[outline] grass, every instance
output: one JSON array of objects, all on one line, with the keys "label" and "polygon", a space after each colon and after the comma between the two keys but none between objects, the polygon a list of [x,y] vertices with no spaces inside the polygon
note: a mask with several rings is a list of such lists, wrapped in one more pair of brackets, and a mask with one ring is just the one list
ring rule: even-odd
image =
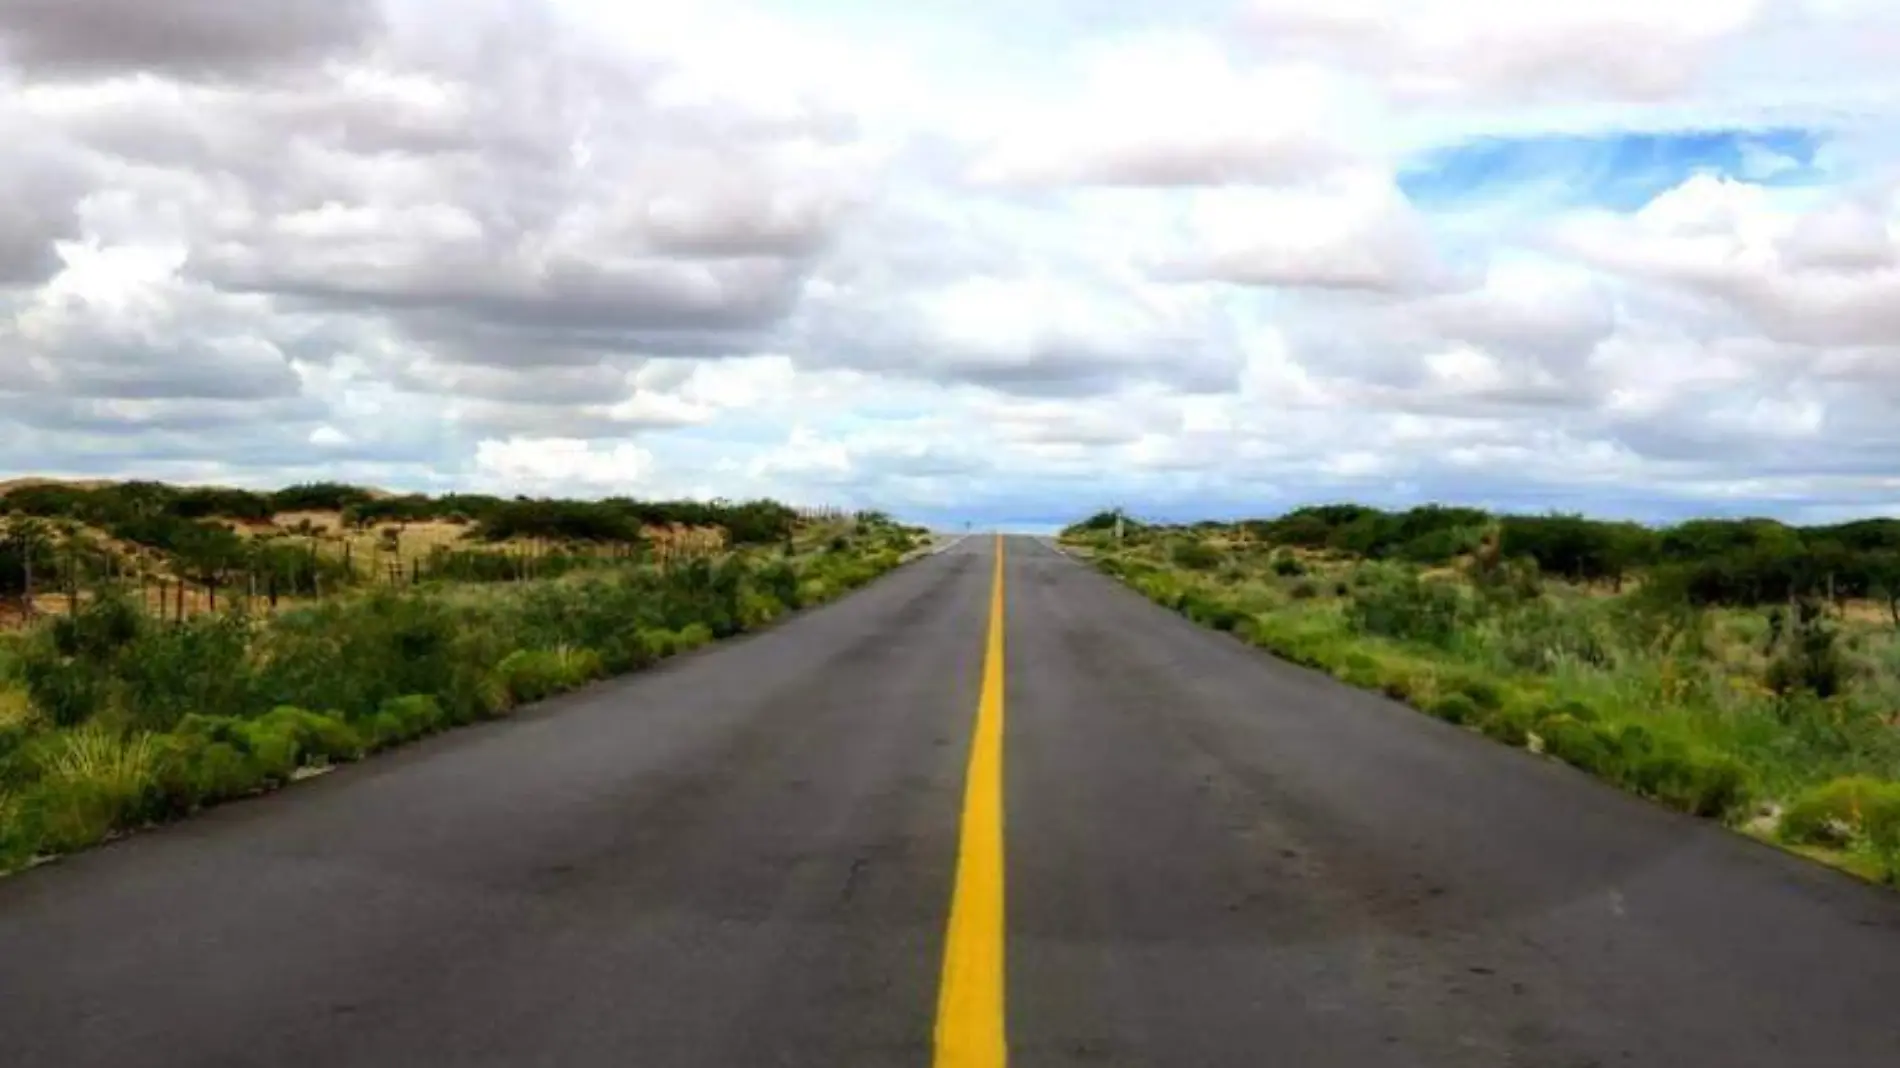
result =
[{"label": "grass", "polygon": [[701,557],[667,566],[640,561],[538,581],[377,590],[305,604],[265,617],[234,611],[162,624],[110,594],[88,602],[72,617],[47,620],[26,634],[0,637],[0,871],[98,842],[120,832],[293,781],[302,769],[348,761],[440,730],[505,714],[511,709],[682,653],[856,588],[900,563],[916,532],[886,523],[840,528],[793,546]]},{"label": "grass", "polygon": [[[382,522],[360,527],[348,526],[341,512],[308,510],[278,513],[268,521],[229,521],[241,537],[253,543],[276,543],[314,554],[359,584],[405,583],[417,575],[425,576],[437,551],[526,561],[532,577],[536,560],[552,555],[589,557],[609,551],[599,546],[518,537],[493,541],[476,536],[473,523],[442,519]],[[74,539],[116,557],[123,572],[138,575],[138,598],[149,613],[161,616],[194,616],[221,610],[234,600],[250,600],[258,608],[268,591],[262,579],[253,594],[243,573],[232,573],[226,586],[215,595],[195,582],[181,592],[176,585],[180,569],[176,561],[163,552],[123,540],[77,521],[70,523]],[[654,555],[670,562],[719,554],[727,549],[726,532],[721,527],[647,526],[642,532]],[[66,591],[45,588],[33,596],[35,616],[65,616],[75,610]],[[0,630],[25,628],[34,621],[13,605],[0,604]],[[810,524],[801,536],[806,540],[835,533],[838,524]],[[279,606],[293,606],[309,598],[282,592]]]},{"label": "grass", "polygon": [[1762,610],[1689,608],[1644,598],[1635,582],[1624,593],[1539,580],[1500,582],[1458,567],[1417,568],[1202,539],[1189,551],[1177,534],[1139,538],[1118,546],[1101,536],[1070,537],[1104,569],[1164,606],[1275,653],[1510,745],[1530,748],[1681,811],[1714,818],[1862,875],[1900,883],[1900,657],[1900,636],[1884,616],[1841,611],[1796,634],[1784,618],[1779,633]]}]

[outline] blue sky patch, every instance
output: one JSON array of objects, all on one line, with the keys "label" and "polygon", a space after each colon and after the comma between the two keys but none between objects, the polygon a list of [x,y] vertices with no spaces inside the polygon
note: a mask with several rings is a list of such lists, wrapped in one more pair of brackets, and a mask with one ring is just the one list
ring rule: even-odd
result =
[{"label": "blue sky patch", "polygon": [[1592,206],[1631,211],[1696,174],[1714,174],[1769,185],[1802,185],[1821,180],[1814,158],[1824,139],[1819,132],[1802,129],[1714,130],[1586,136],[1563,135],[1477,139],[1422,155],[1400,171],[1399,182],[1406,195],[1422,207],[1460,207],[1475,202],[1522,199],[1550,206]]}]

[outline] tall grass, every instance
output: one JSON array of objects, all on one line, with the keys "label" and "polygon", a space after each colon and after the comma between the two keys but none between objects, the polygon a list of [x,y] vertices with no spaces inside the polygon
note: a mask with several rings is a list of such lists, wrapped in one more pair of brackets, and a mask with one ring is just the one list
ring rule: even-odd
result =
[{"label": "tall grass", "polygon": [[[1782,836],[1805,845],[1835,843],[1869,863],[1862,868],[1900,881],[1900,635],[1887,625],[1836,620],[1822,614],[1703,608],[1638,590],[1613,597],[1516,570],[1423,572],[1405,564],[1339,560],[1278,564],[1284,553],[1193,551],[1159,540],[1112,548],[1097,537],[1097,564],[1158,602],[1280,654],[1508,742],[1534,748],[1676,808],[1754,825],[1780,825],[1786,811],[1827,810],[1835,837],[1816,833],[1812,815]],[[1877,784],[1870,793],[1841,783]]]},{"label": "tall grass", "polygon": [[254,618],[237,611],[174,623],[156,622],[110,592],[0,648],[0,871],[40,854],[76,849],[125,828],[282,783],[306,765],[346,760],[452,726],[469,723],[702,645],[860,586],[897,563],[913,537],[907,530],[869,522],[803,552],[761,548],[667,568],[642,562],[530,583],[371,591]]}]

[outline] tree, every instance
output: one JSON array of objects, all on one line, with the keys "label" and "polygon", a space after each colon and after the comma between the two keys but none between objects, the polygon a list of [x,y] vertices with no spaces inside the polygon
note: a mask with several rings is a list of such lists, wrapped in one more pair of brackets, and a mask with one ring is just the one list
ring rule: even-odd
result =
[{"label": "tree", "polygon": [[15,513],[2,517],[4,538],[0,540],[0,595],[19,598],[24,615],[33,615],[37,563],[42,561],[50,546],[50,538],[46,521],[36,516]]}]

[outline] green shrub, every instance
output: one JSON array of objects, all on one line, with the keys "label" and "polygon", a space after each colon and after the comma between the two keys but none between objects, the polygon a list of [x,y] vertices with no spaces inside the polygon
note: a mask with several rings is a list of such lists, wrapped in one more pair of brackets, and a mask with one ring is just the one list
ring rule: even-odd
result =
[{"label": "green shrub", "polygon": [[224,741],[203,733],[175,733],[162,739],[159,790],[163,811],[180,815],[203,805],[242,796],[263,787],[266,777],[253,765],[249,753],[240,747],[241,742]]},{"label": "green shrub", "polygon": [[1293,584],[1288,591],[1288,595],[1294,600],[1299,601],[1310,600],[1320,596],[1320,586],[1311,580],[1302,580]]},{"label": "green shrub", "polygon": [[1658,798],[1690,814],[1710,818],[1724,817],[1742,808],[1750,797],[1748,769],[1737,760],[1726,755],[1691,749],[1679,773],[1664,776],[1654,792]]},{"label": "green shrub", "polygon": [[1189,570],[1200,571],[1212,570],[1220,565],[1222,558],[1221,552],[1206,544],[1196,541],[1186,541],[1178,544],[1171,550],[1171,558],[1175,565]]},{"label": "green shrub", "polygon": [[1564,713],[1554,713],[1538,718],[1535,731],[1543,744],[1544,751],[1560,760],[1587,771],[1600,772],[1611,766],[1612,754],[1603,736],[1590,724]]},{"label": "green shrub", "polygon": [[1504,702],[1503,692],[1495,681],[1473,673],[1462,672],[1447,675],[1442,682],[1443,688],[1464,695],[1478,708],[1488,710],[1500,708]]},{"label": "green shrub", "polygon": [[1845,687],[1848,669],[1837,643],[1838,632],[1826,619],[1819,601],[1804,599],[1797,604],[1791,621],[1778,612],[1771,616],[1771,629],[1778,652],[1770,662],[1766,672],[1766,683],[1775,693],[1785,696],[1804,690],[1821,698],[1833,697]]},{"label": "green shrub", "polygon": [[456,723],[466,723],[500,716],[513,707],[514,699],[505,679],[494,669],[477,662],[458,665],[444,696],[445,709]]},{"label": "green shrub", "polygon": [[1480,713],[1479,706],[1463,693],[1454,692],[1440,696],[1431,702],[1427,710],[1433,716],[1455,724],[1475,723],[1479,718]]},{"label": "green shrub", "polygon": [[1271,566],[1274,574],[1283,577],[1298,577],[1306,574],[1306,567],[1298,558],[1289,553],[1278,553],[1273,557]]},{"label": "green shrub", "polygon": [[1533,716],[1529,710],[1519,705],[1508,705],[1482,712],[1478,722],[1479,728],[1485,735],[1505,744],[1522,747],[1527,744],[1533,725]]},{"label": "green shrub", "polygon": [[1550,710],[1552,715],[1563,715],[1585,723],[1595,723],[1602,719],[1601,714],[1592,706],[1577,699],[1567,699],[1559,703]]},{"label": "green shrub", "polygon": [[1352,628],[1361,633],[1417,642],[1442,647],[1449,645],[1464,624],[1468,614],[1464,598],[1456,587],[1448,582],[1421,579],[1416,573],[1400,569],[1381,569],[1367,586],[1354,592],[1347,605],[1346,618]]},{"label": "green shrub", "polygon": [[284,705],[259,718],[258,725],[290,738],[295,746],[299,762],[304,764],[349,761],[360,757],[364,743],[355,728],[342,719]]},{"label": "green shrub", "polygon": [[599,648],[602,671],[607,674],[616,675],[640,669],[653,662],[655,655],[638,631],[623,631],[613,635],[604,641]]},{"label": "green shrub", "polygon": [[412,740],[442,729],[448,725],[448,719],[438,700],[431,694],[412,694],[385,700],[372,722],[378,745],[384,747]]},{"label": "green shrub", "polygon": [[1382,675],[1380,662],[1368,653],[1357,650],[1349,652],[1333,666],[1332,673],[1335,677],[1352,686],[1363,688],[1373,688],[1379,686]]},{"label": "green shrub", "polygon": [[98,843],[113,832],[145,819],[159,784],[159,751],[149,735],[139,733],[124,735],[94,726],[49,736],[39,757],[40,779],[22,797],[19,813],[35,852],[64,852]]},{"label": "green shrub", "polygon": [[333,601],[279,615],[260,637],[256,707],[287,706],[336,710],[352,721],[374,716],[386,700],[408,694],[449,693],[469,647],[469,631],[492,624],[457,611],[446,598],[383,591],[367,597]]},{"label": "green shrub", "polygon": [[769,593],[759,590],[747,589],[742,593],[739,613],[741,625],[748,630],[757,628],[771,622],[785,611],[784,605]]},{"label": "green shrub", "polygon": [[[909,538],[868,521],[825,556],[791,555],[758,567],[737,556],[696,560],[667,570],[634,563],[617,571],[500,588],[379,591],[289,609],[265,620],[217,614],[159,628],[113,590],[21,636],[0,636],[0,868],[39,851],[77,848],[138,822],[248,793],[291,777],[301,765],[343,760],[457,724],[501,713],[517,701],[538,699],[762,623],[795,606],[862,585],[896,564]],[[1243,621],[1216,599],[1215,626]]]},{"label": "green shrub", "polygon": [[1884,869],[1884,877],[1890,882],[1900,882],[1900,783],[1887,783],[1867,801],[1863,809],[1863,822],[1869,848]]},{"label": "green shrub", "polygon": [[639,632],[639,638],[642,644],[655,659],[662,659],[674,655],[678,650],[678,638],[672,631],[658,627],[645,629]]},{"label": "green shrub", "polygon": [[84,657],[67,652],[72,646],[71,640],[62,640],[56,628],[38,632],[22,651],[19,672],[32,704],[50,724],[59,727],[74,727],[84,723],[106,707],[110,699],[113,681],[107,664],[116,651],[97,653]]},{"label": "green shrub", "polygon": [[1611,631],[1599,613],[1585,605],[1573,605],[1540,595],[1516,605],[1499,621],[1497,648],[1504,661],[1518,670],[1549,673],[1567,664],[1578,664],[1600,668],[1609,667],[1614,658]]},{"label": "green shrub", "polygon": [[1239,608],[1216,595],[1197,591],[1189,591],[1183,595],[1179,608],[1182,613],[1195,622],[1221,631],[1233,631],[1245,615]]},{"label": "green shrub", "polygon": [[1842,846],[1849,844],[1864,831],[1866,810],[1871,800],[1887,788],[1888,784],[1869,776],[1851,776],[1835,779],[1803,791],[1787,806],[1780,819],[1778,833],[1784,841],[1799,844]]},{"label": "green shrub", "polygon": [[497,665],[496,672],[516,703],[531,703],[577,688],[601,676],[604,670],[603,658],[593,650],[562,647],[548,650],[517,650]]},{"label": "green shrub", "polygon": [[537,702],[560,692],[564,688],[565,678],[561,659],[551,650],[518,650],[501,661],[496,668],[496,673],[515,703],[520,704]]},{"label": "green shrub", "polygon": [[1378,687],[1383,695],[1397,701],[1410,702],[1424,694],[1430,685],[1428,680],[1409,667],[1382,663]]},{"label": "green shrub", "polygon": [[0,682],[0,731],[25,726],[35,716],[30,697],[26,691]]},{"label": "green shrub", "polygon": [[241,716],[254,706],[252,671],[249,656],[252,624],[238,615],[202,615],[172,626],[148,628],[122,649],[111,669],[118,676],[114,702],[122,711],[124,721],[145,730],[166,732],[190,712]]}]

